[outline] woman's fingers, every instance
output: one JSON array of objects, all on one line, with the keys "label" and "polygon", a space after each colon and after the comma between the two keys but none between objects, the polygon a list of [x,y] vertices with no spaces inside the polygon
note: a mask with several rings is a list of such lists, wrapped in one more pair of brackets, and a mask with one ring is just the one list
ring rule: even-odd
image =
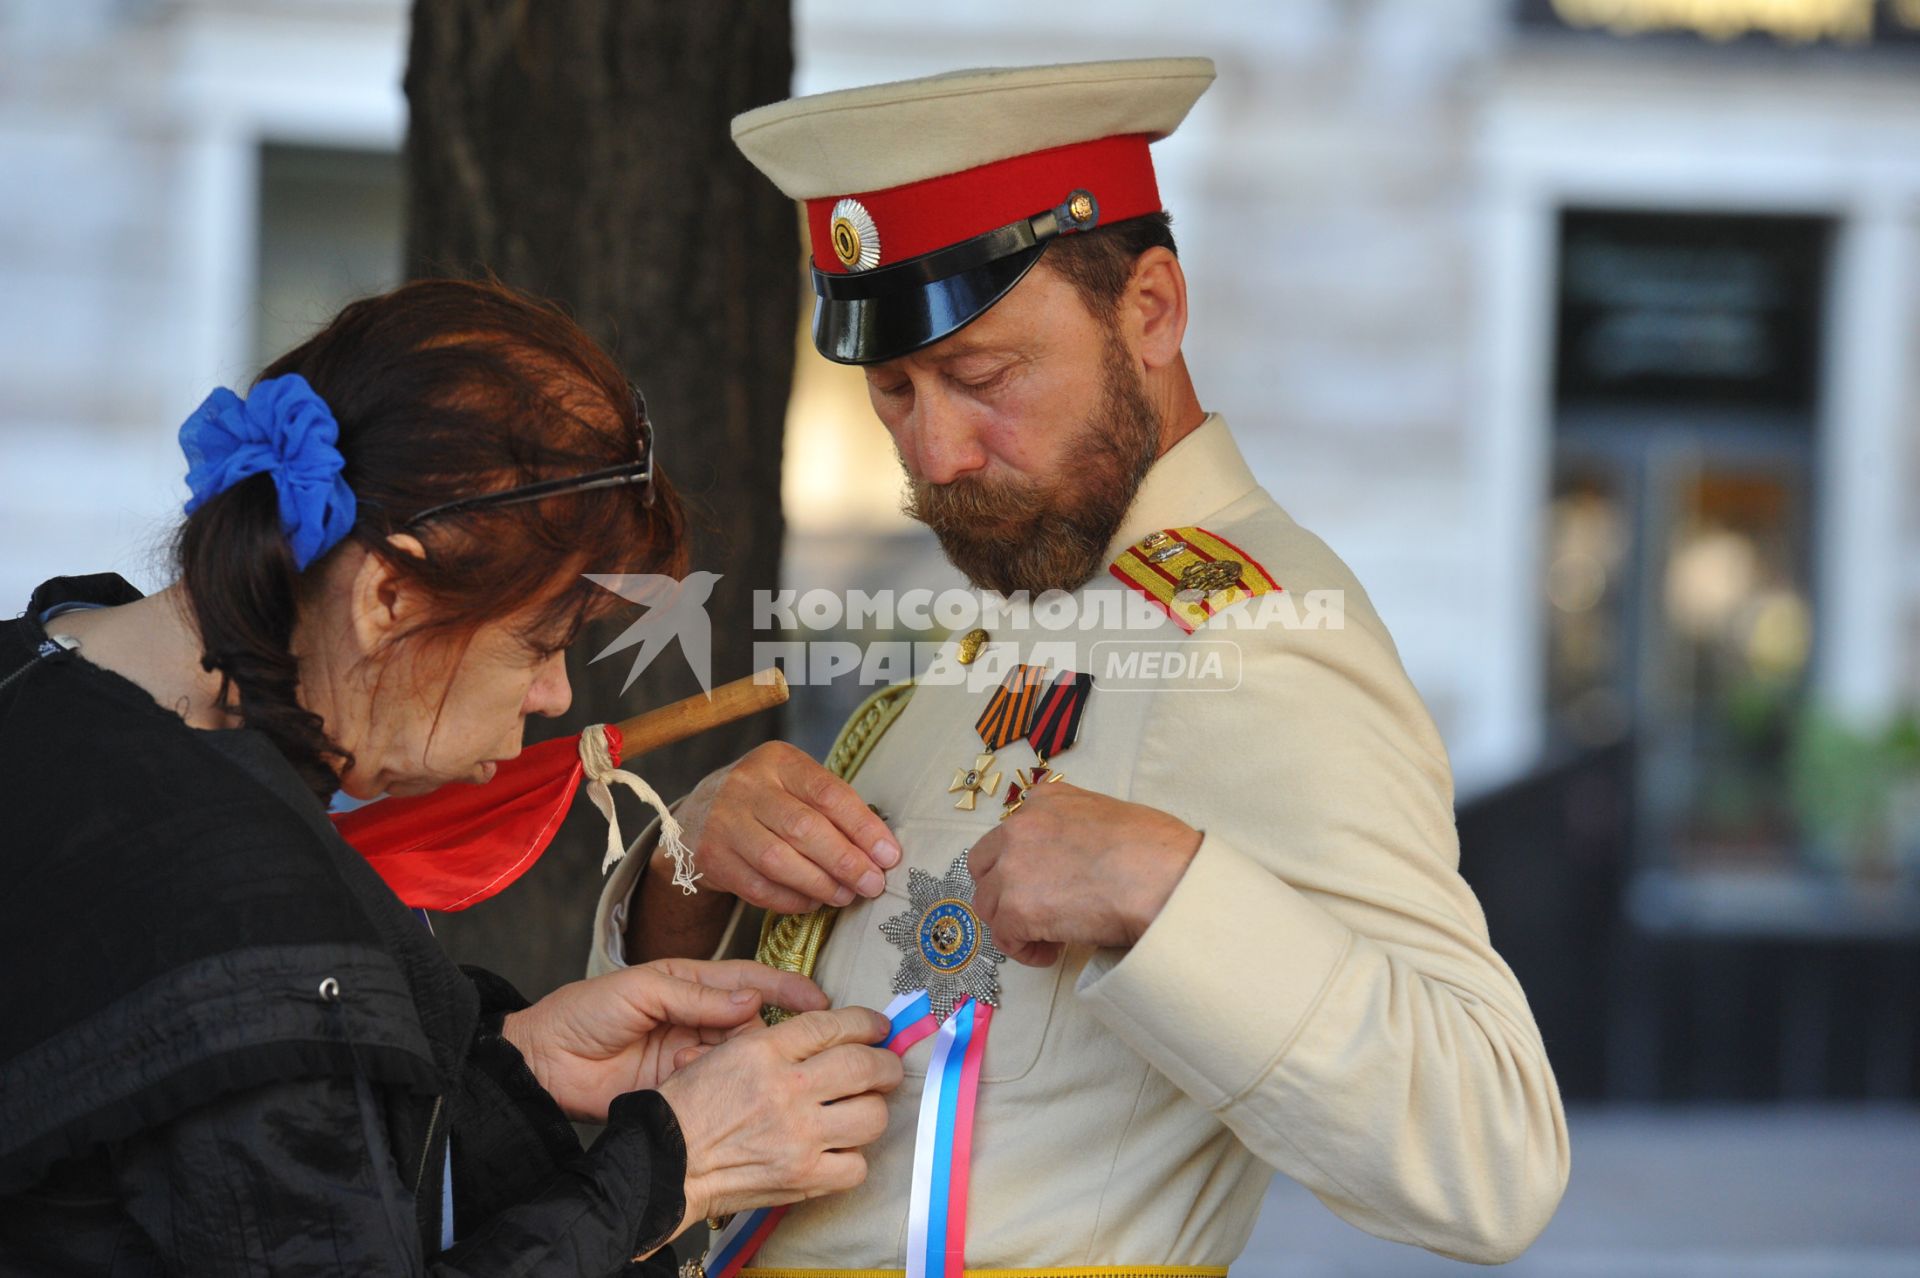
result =
[{"label": "woman's fingers", "polygon": [[797,1012],[824,1010],[829,1005],[826,996],[812,980],[800,974],[770,967],[753,960],[721,960],[717,961],[676,960],[672,974],[681,978],[729,989],[754,989],[761,993],[767,1002]]},{"label": "woman's fingers", "polygon": [[832,1099],[893,1091],[904,1077],[901,1060],[895,1053],[857,1043],[845,1043],[826,1050],[810,1059],[805,1067],[812,1078],[817,1095]]},{"label": "woman's fingers", "polygon": [[856,1149],[872,1143],[885,1133],[888,1125],[888,1110],[884,1098],[877,1094],[869,1093],[844,1099],[825,1107],[823,1134],[829,1147],[836,1150]]},{"label": "woman's fingers", "polygon": [[892,1028],[887,1019],[871,1009],[856,1007],[809,1012],[773,1027],[769,1035],[770,1042],[789,1060],[795,1062],[805,1061],[840,1045],[868,1045],[883,1041]]},{"label": "woman's fingers", "polygon": [[852,1150],[836,1150],[823,1154],[818,1161],[816,1182],[807,1195],[811,1198],[828,1194],[846,1192],[863,1184],[867,1175],[867,1163],[863,1154]]},{"label": "woman's fingers", "polygon": [[758,1014],[763,996],[758,989],[746,987],[732,989],[689,980],[645,967],[627,970],[644,973],[650,978],[646,994],[658,1019],[667,1024],[694,1027],[731,1027],[744,1023]]}]

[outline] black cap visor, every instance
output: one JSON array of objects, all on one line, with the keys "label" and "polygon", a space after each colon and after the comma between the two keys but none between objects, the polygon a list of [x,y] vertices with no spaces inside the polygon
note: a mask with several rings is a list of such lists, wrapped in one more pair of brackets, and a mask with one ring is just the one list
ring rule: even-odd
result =
[{"label": "black cap visor", "polygon": [[1054,212],[1047,211],[957,244],[886,267],[852,274],[830,274],[813,266],[812,276],[817,298],[812,335],[817,349],[828,359],[843,364],[871,364],[897,358],[934,343],[960,330],[995,304],[1026,275],[1061,228]]}]

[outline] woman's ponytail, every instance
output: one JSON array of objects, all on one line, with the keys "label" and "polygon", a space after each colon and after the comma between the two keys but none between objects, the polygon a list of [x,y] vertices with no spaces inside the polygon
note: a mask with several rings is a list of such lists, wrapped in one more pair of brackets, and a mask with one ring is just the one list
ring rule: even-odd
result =
[{"label": "woman's ponytail", "polygon": [[348,758],[327,736],[321,719],[299,701],[300,670],[291,645],[299,612],[300,576],[281,520],[278,494],[272,476],[259,472],[208,498],[187,517],[178,534],[175,556],[201,641],[203,667],[222,676],[221,700],[232,707],[245,726],[262,732],[273,742],[313,792],[325,802],[339,786],[337,770]]}]

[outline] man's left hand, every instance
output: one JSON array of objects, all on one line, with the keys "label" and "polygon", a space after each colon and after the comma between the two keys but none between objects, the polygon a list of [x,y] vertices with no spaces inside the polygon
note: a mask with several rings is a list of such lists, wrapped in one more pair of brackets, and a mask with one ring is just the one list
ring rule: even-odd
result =
[{"label": "man's left hand", "polygon": [[1056,961],[1066,944],[1121,948],[1135,943],[1159,913],[1198,849],[1202,834],[1166,812],[1081,789],[1062,780],[1030,787],[1019,809],[972,846],[968,861],[977,885],[974,904],[991,930],[997,947],[1018,962],[1042,967]]}]

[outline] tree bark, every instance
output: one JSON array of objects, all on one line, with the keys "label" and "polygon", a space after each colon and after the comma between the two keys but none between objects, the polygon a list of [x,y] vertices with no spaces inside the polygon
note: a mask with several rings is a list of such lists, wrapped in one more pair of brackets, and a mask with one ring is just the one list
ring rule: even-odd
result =
[{"label": "tree bark", "polygon": [[[781,434],[791,378],[800,271],[793,206],[735,151],[727,131],[733,114],[788,95],[793,62],[787,0],[726,4],[665,0],[417,0],[405,86],[412,112],[407,148],[409,274],[485,276],[561,302],[640,384],[656,427],[657,458],[689,504],[692,566],[723,574],[711,600],[714,683],[749,672],[751,591],[776,586],[783,527],[780,505]],[[603,822],[582,798],[541,863],[496,899],[435,922],[454,958],[493,967],[534,997],[583,973],[605,839]],[[575,707],[563,721],[529,728],[531,738],[619,719],[699,690],[676,648],[662,655],[623,696],[629,653],[585,664],[631,616],[587,634],[569,655]],[[761,715],[641,761],[645,776],[667,797],[683,793],[702,775],[777,732],[777,715]],[[621,798],[624,831],[640,830],[646,810]]]}]

